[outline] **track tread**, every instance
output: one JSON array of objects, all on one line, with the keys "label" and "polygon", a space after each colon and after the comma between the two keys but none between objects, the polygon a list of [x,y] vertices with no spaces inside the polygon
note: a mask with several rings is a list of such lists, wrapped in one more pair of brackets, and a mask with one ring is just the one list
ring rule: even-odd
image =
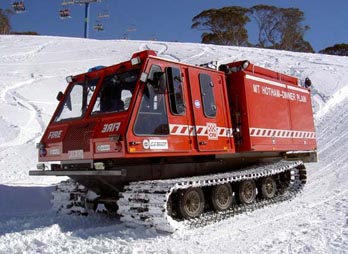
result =
[{"label": "track tread", "polygon": [[[134,182],[130,183],[120,195],[118,202],[119,209],[118,214],[122,215],[121,220],[130,224],[137,224],[155,227],[157,230],[164,231],[173,232],[179,228],[188,228],[204,226],[224,219],[232,217],[238,214],[250,211],[287,200],[290,200],[295,197],[297,193],[301,191],[304,183],[301,179],[300,174],[301,169],[304,168],[303,162],[299,161],[282,161],[272,164],[266,164],[237,171],[212,175],[199,176],[165,180],[146,181]],[[183,221],[179,221],[174,219],[168,215],[167,207],[167,203],[171,194],[179,190],[194,187],[204,187],[227,183],[232,183],[249,179],[256,179],[281,173],[291,170],[291,178],[290,185],[287,191],[283,194],[267,200],[258,200],[252,204],[235,206],[225,211],[217,213],[211,212],[204,213],[199,217],[194,219]],[[141,202],[141,199],[135,197],[140,197],[145,198],[146,202]]]}]

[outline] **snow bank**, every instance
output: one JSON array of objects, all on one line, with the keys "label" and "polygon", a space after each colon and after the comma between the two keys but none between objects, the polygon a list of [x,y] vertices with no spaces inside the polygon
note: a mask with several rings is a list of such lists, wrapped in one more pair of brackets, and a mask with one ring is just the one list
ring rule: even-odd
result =
[{"label": "snow bank", "polygon": [[[348,93],[348,58],[316,54],[309,54],[249,48],[230,47],[185,43],[176,43],[141,41],[104,41],[42,36],[0,36],[0,253],[185,253],[348,253],[348,105],[347,101]],[[93,65],[109,65],[129,59],[132,53],[144,49],[153,49],[161,56],[174,60],[195,64],[216,60],[222,63],[247,59],[256,64],[299,77],[302,81],[307,76],[311,78],[313,86],[312,90],[318,136],[320,162],[309,165],[308,182],[302,195],[293,201],[239,216],[214,225],[188,231],[182,230],[170,235],[162,234],[142,227],[128,228],[117,219],[103,216],[81,217],[65,217],[57,216],[50,211],[50,193],[53,185],[63,179],[54,177],[28,177],[28,171],[36,167],[37,159],[35,144],[40,138],[57,104],[55,97],[59,90],[64,90],[66,76],[83,72]]]}]

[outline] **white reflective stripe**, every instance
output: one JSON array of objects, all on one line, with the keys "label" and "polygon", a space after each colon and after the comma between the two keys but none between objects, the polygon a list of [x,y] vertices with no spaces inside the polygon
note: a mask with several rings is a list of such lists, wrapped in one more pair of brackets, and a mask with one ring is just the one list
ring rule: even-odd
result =
[{"label": "white reflective stripe", "polygon": [[294,86],[288,85],[278,82],[262,78],[250,75],[245,75],[246,79],[257,81],[272,85],[284,88],[288,88],[288,89],[304,93],[309,94],[309,91],[303,88]]},{"label": "white reflective stripe", "polygon": [[175,133],[175,135],[179,135],[188,136],[192,130],[192,126],[180,125],[170,125],[170,132],[171,134]]},{"label": "white reflective stripe", "polygon": [[[170,131],[170,135],[187,136],[207,136],[209,135],[207,126],[192,126],[188,125],[170,124],[169,127]],[[218,137],[232,137],[232,130],[231,128],[221,127],[217,126],[217,130],[216,132]]]},{"label": "white reflective stripe", "polygon": [[316,133],[314,132],[305,131],[285,130],[274,129],[256,128],[250,128],[249,131],[251,137],[257,137],[278,138],[289,138],[304,139],[302,138],[309,139],[315,139],[316,137]]},{"label": "white reflective stripe", "polygon": [[286,85],[285,84],[274,81],[269,80],[262,78],[249,75],[245,75],[246,79],[248,79],[261,82],[276,86],[284,88],[286,88]]}]

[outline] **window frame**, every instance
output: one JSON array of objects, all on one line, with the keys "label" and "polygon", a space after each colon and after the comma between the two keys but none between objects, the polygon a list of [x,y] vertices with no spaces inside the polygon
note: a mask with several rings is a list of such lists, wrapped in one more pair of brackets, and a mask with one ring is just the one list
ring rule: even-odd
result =
[{"label": "window frame", "polygon": [[203,112],[206,118],[215,118],[217,114],[217,109],[215,96],[214,89],[215,86],[210,75],[206,73],[199,73],[199,83],[203,108]]},{"label": "window frame", "polygon": [[[100,77],[95,78],[90,80],[91,84],[91,85],[88,86],[86,82],[87,77],[84,81],[71,83],[69,86],[65,95],[65,99],[63,100],[59,106],[59,109],[55,116],[54,121],[56,123],[78,119],[81,119],[85,117],[89,107],[92,101],[92,99],[97,89],[98,85],[100,81]],[[66,104],[70,97],[73,90],[76,86],[81,86],[82,88],[81,99],[81,114],[77,116],[67,117],[62,117],[62,115],[65,110]],[[89,87],[94,87],[94,89],[89,89]],[[89,91],[93,91],[90,94]]]},{"label": "window frame", "polygon": [[[185,100],[184,96],[183,83],[182,76],[180,68],[171,66],[166,68],[167,81],[167,85],[170,109],[172,114],[180,116],[185,115],[186,111],[185,106]],[[173,70],[177,70],[179,77],[180,81],[176,80],[175,79],[176,76],[173,75]],[[180,94],[180,97],[181,101],[178,99],[177,94]],[[180,85],[176,86],[177,83],[180,83]]]},{"label": "window frame", "polygon": [[[93,117],[102,115],[107,114],[115,114],[128,111],[131,105],[131,102],[134,96],[134,91],[136,88],[140,75],[140,69],[131,69],[123,72],[118,72],[118,71],[104,75],[98,91],[96,95],[96,98],[90,114],[92,118]],[[120,96],[116,99],[123,102],[123,107],[115,109],[105,110],[101,110],[102,106],[101,105],[101,101],[103,89],[108,89],[113,87],[108,83],[104,83],[110,80],[113,76],[121,76],[127,73],[137,76],[136,81],[128,83],[135,83],[131,86],[125,86],[125,83],[122,83],[115,87],[114,89],[119,91]],[[130,93],[131,96],[126,97],[123,99],[122,93],[126,91]]]},{"label": "window frame", "polygon": [[[156,64],[152,64],[149,73],[146,84],[145,82],[142,95],[134,123],[133,132],[135,136],[157,136],[161,137],[170,135],[169,127],[169,123],[166,99],[165,93],[156,94],[153,87],[151,87],[152,91],[147,91],[145,90],[152,86],[151,82],[152,82],[153,74],[158,71],[162,72],[162,67]],[[156,112],[146,111],[142,111],[146,108],[144,103],[146,103],[143,96],[146,96],[146,93],[154,99],[156,95],[156,100],[153,100],[154,111],[160,108],[155,108],[155,103],[158,107],[158,96],[163,96],[162,100],[160,100],[164,103],[162,108],[164,115],[164,119],[166,119],[166,123],[160,125],[155,128],[154,129],[156,122],[150,121],[146,118],[142,119],[139,117],[142,115],[150,115],[155,116],[160,114]],[[143,120],[148,120],[144,122],[152,124],[150,127],[154,128],[152,131],[151,133],[140,132],[137,130],[141,124],[145,121]],[[162,125],[166,125],[167,129],[165,133],[161,134],[162,133],[156,133],[156,129]],[[158,68],[157,71],[153,69]]]}]

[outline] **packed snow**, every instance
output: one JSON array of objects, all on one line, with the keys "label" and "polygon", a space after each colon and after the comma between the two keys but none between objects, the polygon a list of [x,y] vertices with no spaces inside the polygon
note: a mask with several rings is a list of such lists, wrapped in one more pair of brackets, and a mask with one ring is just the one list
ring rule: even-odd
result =
[{"label": "packed snow", "polygon": [[[71,38],[36,36],[0,36],[0,253],[187,253],[348,253],[348,58],[344,57],[249,48],[219,46],[185,43],[115,40],[105,41]],[[52,177],[30,177],[27,172],[36,168],[37,152],[35,145],[39,140],[57,104],[55,96],[66,87],[65,76],[84,72],[91,67],[99,65],[109,65],[130,59],[131,53],[152,48],[159,56],[186,63],[197,64],[217,60],[221,63],[247,59],[258,65],[296,76],[302,80],[308,76],[312,81],[312,96],[318,140],[319,163],[308,164],[308,182],[302,194],[292,201],[279,204],[235,217],[206,227],[188,230],[179,230],[172,234],[167,234],[143,227],[129,227],[115,218],[99,215],[85,217],[56,215],[51,209],[51,192],[56,184],[66,178]]]}]

